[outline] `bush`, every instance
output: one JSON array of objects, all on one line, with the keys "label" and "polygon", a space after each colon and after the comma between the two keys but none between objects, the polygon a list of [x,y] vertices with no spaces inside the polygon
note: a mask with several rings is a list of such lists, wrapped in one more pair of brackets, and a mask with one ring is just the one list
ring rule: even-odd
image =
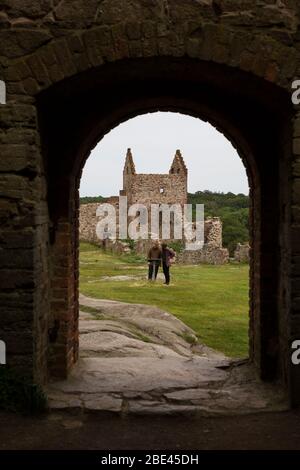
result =
[{"label": "bush", "polygon": [[183,241],[179,240],[175,240],[177,241],[169,242],[168,241],[168,246],[176,252],[176,254],[178,254],[184,250],[184,245]]},{"label": "bush", "polygon": [[[205,218],[210,217],[220,217],[223,225],[223,246],[229,250],[230,256],[233,256],[236,247],[238,243],[244,243],[249,242],[249,196],[242,194],[224,193],[220,193],[208,191],[199,191],[193,194],[188,194],[188,202],[194,204],[204,204]],[[193,207],[193,212],[195,217],[195,207]]]},{"label": "bush", "polygon": [[127,243],[131,251],[134,251],[135,250],[135,246],[136,244],[135,240],[134,240],[130,238],[121,240],[122,242]]}]

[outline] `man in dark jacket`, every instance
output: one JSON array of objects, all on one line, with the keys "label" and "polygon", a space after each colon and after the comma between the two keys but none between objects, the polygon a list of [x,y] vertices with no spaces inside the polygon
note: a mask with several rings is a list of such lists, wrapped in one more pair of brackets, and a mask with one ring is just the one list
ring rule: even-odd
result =
[{"label": "man in dark jacket", "polygon": [[160,246],[158,239],[150,249],[148,253],[148,263],[149,267],[148,280],[156,280],[159,268],[160,264],[161,266],[161,262],[162,252]]}]

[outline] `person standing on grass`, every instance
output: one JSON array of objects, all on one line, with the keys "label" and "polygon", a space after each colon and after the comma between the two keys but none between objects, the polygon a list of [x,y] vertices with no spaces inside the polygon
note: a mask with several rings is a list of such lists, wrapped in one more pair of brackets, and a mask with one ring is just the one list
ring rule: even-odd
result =
[{"label": "person standing on grass", "polygon": [[171,263],[175,261],[175,257],[176,255],[175,251],[170,248],[166,243],[162,243],[161,248],[162,246],[162,263],[165,280],[164,284],[169,285],[170,281],[170,269]]},{"label": "person standing on grass", "polygon": [[158,240],[156,240],[154,244],[150,249],[148,253],[148,263],[149,267],[148,278],[149,281],[155,281],[157,277],[158,271],[161,264],[162,251],[161,250],[160,245]]}]

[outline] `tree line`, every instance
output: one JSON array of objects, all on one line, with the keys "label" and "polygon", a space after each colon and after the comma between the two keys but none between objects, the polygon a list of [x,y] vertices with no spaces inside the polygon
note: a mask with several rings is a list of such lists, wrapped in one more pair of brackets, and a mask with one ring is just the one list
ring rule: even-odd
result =
[{"label": "tree line", "polygon": [[223,246],[229,249],[230,255],[232,256],[236,247],[237,243],[245,243],[249,241],[249,196],[242,194],[215,192],[206,190],[188,194],[188,202],[194,204],[204,204],[205,218],[210,217],[220,217],[223,225]]}]

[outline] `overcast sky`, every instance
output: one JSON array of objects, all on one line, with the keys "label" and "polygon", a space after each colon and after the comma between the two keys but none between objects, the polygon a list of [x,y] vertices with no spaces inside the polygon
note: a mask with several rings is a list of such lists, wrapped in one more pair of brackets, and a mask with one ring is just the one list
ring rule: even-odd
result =
[{"label": "overcast sky", "polygon": [[195,118],[177,113],[158,112],[139,116],[124,123],[114,129],[102,139],[93,151],[86,163],[82,176],[80,192],[81,196],[105,196],[118,195],[122,185],[122,174],[127,148],[131,148],[137,173],[168,173],[172,161],[177,149],[180,149],[188,169],[188,191],[193,192],[207,190],[248,194],[248,182],[244,166],[239,156],[228,140],[211,125]]}]

